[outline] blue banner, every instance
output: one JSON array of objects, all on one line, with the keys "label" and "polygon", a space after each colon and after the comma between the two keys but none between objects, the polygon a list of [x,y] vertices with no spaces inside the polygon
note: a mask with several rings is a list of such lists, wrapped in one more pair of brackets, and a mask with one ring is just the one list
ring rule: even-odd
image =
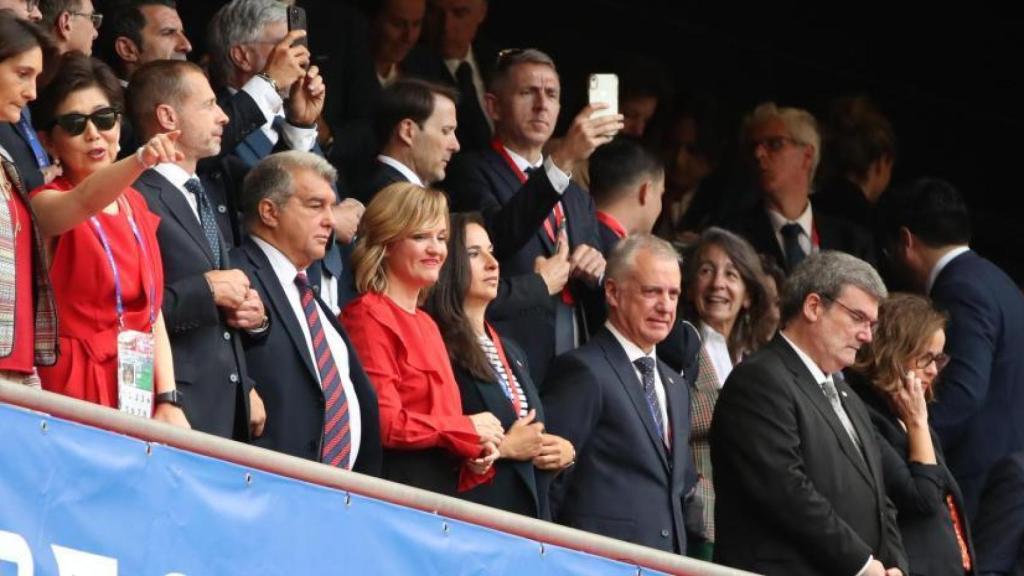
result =
[{"label": "blue banner", "polygon": [[0,405],[0,575],[116,576],[289,575],[373,574],[390,575],[526,574],[637,575],[637,567],[521,538],[483,527],[264,472],[5,405]]}]

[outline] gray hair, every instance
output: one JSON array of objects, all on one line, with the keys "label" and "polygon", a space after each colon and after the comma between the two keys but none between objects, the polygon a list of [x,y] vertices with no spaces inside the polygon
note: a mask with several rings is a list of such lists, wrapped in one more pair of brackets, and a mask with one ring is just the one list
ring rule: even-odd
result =
[{"label": "gray hair", "polygon": [[231,47],[238,45],[255,42],[259,39],[265,27],[272,23],[287,19],[287,5],[276,0],[234,0],[219,9],[209,24],[207,44],[210,57],[210,73],[216,84],[225,86],[235,67],[230,55]]},{"label": "gray hair", "polygon": [[616,244],[609,255],[606,266],[606,278],[621,282],[626,275],[632,272],[637,254],[640,250],[647,250],[653,257],[668,259],[679,262],[679,254],[670,243],[654,235],[645,233],[631,234]]},{"label": "gray hair", "polygon": [[809,294],[815,293],[829,300],[834,300],[847,285],[858,288],[879,301],[884,300],[888,295],[887,289],[876,270],[868,263],[854,256],[836,251],[823,251],[811,255],[801,262],[786,280],[781,290],[780,302],[781,324],[784,326],[801,312],[804,302]]},{"label": "gray hair", "polygon": [[768,101],[758,105],[744,121],[744,132],[747,136],[753,128],[773,120],[780,120],[785,126],[790,138],[804,145],[811,146],[813,150],[813,155],[809,181],[813,182],[821,156],[821,139],[817,121],[811,113],[805,110],[793,107],[779,107],[773,102]]},{"label": "gray hair", "polygon": [[313,153],[293,150],[273,154],[263,159],[251,169],[244,179],[241,197],[241,206],[246,222],[250,229],[254,223],[259,221],[259,205],[262,200],[269,199],[279,208],[294,194],[293,172],[307,170],[319,176],[333,186],[337,180],[337,171],[327,160]]},{"label": "gray hair", "polygon": [[536,64],[549,66],[557,74],[557,69],[553,59],[543,51],[533,48],[524,49],[507,49],[499,52],[492,77],[487,90],[496,94],[508,79],[513,68],[521,64]]}]

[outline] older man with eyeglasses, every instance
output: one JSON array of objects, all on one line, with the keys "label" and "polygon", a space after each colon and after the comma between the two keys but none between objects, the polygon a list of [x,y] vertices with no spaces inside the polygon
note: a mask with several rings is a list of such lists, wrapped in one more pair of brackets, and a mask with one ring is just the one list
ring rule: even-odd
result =
[{"label": "older man with eyeglasses", "polygon": [[859,226],[840,218],[824,215],[815,210],[810,199],[815,175],[820,158],[821,141],[816,120],[810,113],[802,109],[776,106],[772,101],[758,105],[745,120],[744,132],[746,152],[751,163],[752,177],[760,193],[754,206],[749,210],[739,214],[725,226],[746,237],[758,252],[772,256],[780,267],[789,273],[806,257],[821,250],[838,250],[874,263],[874,249],[870,234]]}]

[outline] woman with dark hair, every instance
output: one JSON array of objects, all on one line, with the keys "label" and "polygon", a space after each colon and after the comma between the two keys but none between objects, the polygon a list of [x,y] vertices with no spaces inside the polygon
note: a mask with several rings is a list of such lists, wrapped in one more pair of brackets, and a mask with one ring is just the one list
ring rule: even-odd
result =
[{"label": "woman with dark hair", "polygon": [[691,427],[690,440],[699,477],[697,489],[704,503],[702,541],[695,543],[690,555],[709,560],[714,542],[714,503],[715,499],[708,434],[719,391],[734,366],[761,346],[769,318],[769,300],[763,282],[764,274],[758,256],[747,241],[735,234],[713,226],[702,233],[684,264],[683,279],[685,294],[681,301],[684,317],[699,327],[702,339],[699,355],[699,370],[691,395]]},{"label": "woman with dark hair", "polygon": [[960,488],[945,464],[938,438],[928,424],[927,402],[934,398],[936,379],[950,359],[944,352],[946,316],[935,309],[927,298],[910,294],[892,294],[879,308],[879,321],[871,342],[862,346],[857,355],[857,362],[847,370],[850,384],[868,407],[873,422],[881,437],[888,442],[881,444],[887,494],[897,508],[897,518],[908,558],[911,575],[961,575],[973,573],[974,556]]},{"label": "woman with dark hair", "polygon": [[[0,299],[0,381],[39,387],[36,366],[52,365],[56,358],[56,316],[45,253],[34,213],[28,199],[22,176],[11,154],[0,143]],[[25,106],[36,97],[36,83],[53,53],[52,43],[41,29],[7,11],[0,10],[0,122],[14,124],[18,122]]]},{"label": "woman with dark hair", "polygon": [[389,185],[374,196],[361,219],[356,247],[352,255],[357,290],[362,294],[347,305],[340,318],[378,396],[382,442],[384,447],[383,478],[450,495],[489,481],[503,436],[500,421],[487,410],[465,415],[444,341],[433,319],[419,307],[427,290],[436,283],[447,256],[448,204],[444,193],[406,182]]},{"label": "woman with dark hair", "polygon": [[[55,69],[56,79],[41,94],[33,109],[42,144],[62,165],[64,175],[32,192],[30,201],[52,262],[50,272],[61,322],[58,332],[61,356],[55,365],[39,371],[45,389],[186,427],[187,420],[179,405],[166,330],[160,309],[163,290],[162,267],[155,233],[158,220],[131,184],[145,170],[159,163],[181,159],[174,144],[177,134],[156,136],[129,158],[116,162],[122,94],[117,79],[106,65],[74,51],[64,54]],[[125,373],[136,377],[121,385]]]},{"label": "woman with dark hair", "polygon": [[561,437],[544,433],[544,417],[539,395],[530,377],[525,354],[512,341],[502,338],[485,319],[486,309],[497,294],[499,266],[481,216],[474,213],[452,215],[447,259],[424,307],[437,322],[443,336],[461,396],[464,413],[489,412],[497,416],[506,433],[499,447],[500,458],[495,465],[495,476],[492,482],[460,494],[464,498],[509,511],[544,519],[549,517],[546,483],[537,471],[557,472],[574,462],[575,452],[570,442]]}]

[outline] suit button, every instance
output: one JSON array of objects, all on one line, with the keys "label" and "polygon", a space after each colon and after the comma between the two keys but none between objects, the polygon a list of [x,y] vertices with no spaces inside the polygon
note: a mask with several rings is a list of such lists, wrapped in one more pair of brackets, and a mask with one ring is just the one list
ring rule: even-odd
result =
[{"label": "suit button", "polygon": [[670,536],[670,531],[667,529],[663,529],[660,534],[661,534],[662,537],[666,538]]},{"label": "suit button", "polygon": [[239,378],[236,373],[232,373],[229,377],[230,382],[235,383],[239,382]]},{"label": "suit button", "polygon": [[227,212],[227,208],[224,204],[219,204],[217,207],[218,212],[222,214],[226,213]]},{"label": "suit button", "polygon": [[223,339],[227,341],[229,341],[231,338],[231,334],[228,332],[224,332],[223,335]]}]

